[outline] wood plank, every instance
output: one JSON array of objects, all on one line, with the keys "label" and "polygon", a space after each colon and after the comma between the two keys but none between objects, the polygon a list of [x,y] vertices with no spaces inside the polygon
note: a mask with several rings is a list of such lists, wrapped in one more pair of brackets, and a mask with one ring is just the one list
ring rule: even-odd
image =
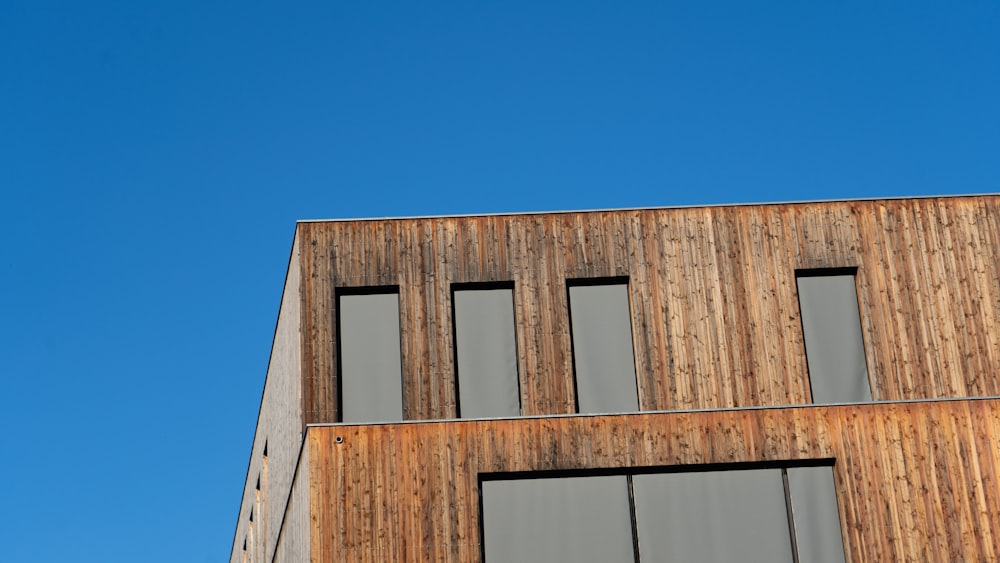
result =
[{"label": "wood plank", "polygon": [[321,561],[479,561],[480,553],[478,482],[481,474],[591,469],[668,468],[684,465],[777,462],[792,464],[806,460],[833,459],[842,530],[849,561],[982,561],[995,559],[1000,539],[1000,491],[995,484],[1000,455],[995,439],[1000,433],[1000,399],[983,400],[663,413],[591,417],[525,418],[504,420],[439,422],[367,426],[321,426],[308,429],[311,465],[320,491],[314,523]]},{"label": "wood plank", "polygon": [[888,400],[1000,395],[1000,252],[1000,196],[968,197],[447,218],[302,223],[299,227],[302,247],[303,373],[305,422],[336,421],[335,292],[340,287],[399,285],[405,416],[416,420],[455,416],[454,354],[450,291],[453,283],[508,282],[513,284],[522,408],[525,415],[571,413],[575,407],[566,279],[585,277],[628,276],[640,408],[646,410],[802,404],[810,398],[795,279],[795,269],[856,267],[863,338],[875,398]]}]

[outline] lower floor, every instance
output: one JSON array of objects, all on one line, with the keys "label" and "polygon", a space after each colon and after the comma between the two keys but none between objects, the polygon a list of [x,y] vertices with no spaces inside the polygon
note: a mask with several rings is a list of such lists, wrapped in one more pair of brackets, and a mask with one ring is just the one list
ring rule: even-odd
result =
[{"label": "lower floor", "polygon": [[812,561],[821,553],[826,561],[994,561],[1000,557],[1000,399],[961,400],[630,414],[420,422],[374,425],[309,426],[273,561],[425,561],[488,562],[536,560],[609,561],[727,560]]}]

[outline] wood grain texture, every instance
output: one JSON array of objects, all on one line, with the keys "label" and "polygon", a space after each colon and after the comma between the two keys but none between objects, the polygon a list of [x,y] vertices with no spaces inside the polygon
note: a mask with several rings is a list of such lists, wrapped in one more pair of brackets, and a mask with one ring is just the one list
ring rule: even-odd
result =
[{"label": "wood grain texture", "polygon": [[[575,406],[567,279],[627,277],[640,410],[650,411],[793,405],[811,402],[795,275],[797,269],[857,267],[857,291],[867,361],[875,400],[913,400],[1000,395],[1000,196],[961,197],[440,218],[299,222],[231,559],[249,536],[248,518],[264,442],[270,443],[269,521],[282,515],[301,429],[308,424],[338,421],[336,293],[339,289],[391,285],[399,289],[404,418],[411,420],[449,419],[456,415],[451,289],[454,283],[505,282],[513,285],[521,408],[526,416],[573,413]],[[313,561],[478,561],[479,555],[477,475],[483,472],[607,468],[833,458],[845,543],[851,561],[998,561],[1000,413],[996,400],[953,402],[705,412],[309,428],[308,492],[300,480],[293,495],[294,517],[268,523],[265,546],[280,559],[299,559],[311,549]],[[309,533],[303,531],[305,506],[309,511]]]},{"label": "wood grain texture", "polygon": [[308,428],[307,439],[313,477],[312,514],[313,562],[439,561],[480,562],[479,475],[485,473],[590,469],[663,468],[682,465],[832,459],[847,561],[993,561],[1000,557],[1000,441],[1000,400],[981,400],[661,413],[587,417],[527,418],[502,420],[435,422],[366,426],[324,426]]},{"label": "wood grain texture", "polygon": [[300,454],[294,477],[288,488],[287,502],[282,513],[273,557],[264,560],[273,563],[294,563],[312,560],[312,544],[320,540],[310,522],[311,513],[310,509],[312,492],[311,473],[309,469],[309,450],[304,448]]},{"label": "wood grain texture", "polygon": [[412,420],[454,417],[455,411],[454,353],[451,320],[451,285],[457,282],[513,282],[522,412],[527,415],[572,413],[575,405],[566,280],[574,278],[628,276],[640,408],[652,410],[800,404],[811,401],[795,279],[795,269],[856,267],[859,301],[868,364],[876,400],[917,399],[1000,394],[1000,196],[965,197],[470,217],[299,223],[297,235],[302,255],[303,410],[305,423],[337,421],[335,294],[338,288],[389,285],[399,286],[404,416]]}]

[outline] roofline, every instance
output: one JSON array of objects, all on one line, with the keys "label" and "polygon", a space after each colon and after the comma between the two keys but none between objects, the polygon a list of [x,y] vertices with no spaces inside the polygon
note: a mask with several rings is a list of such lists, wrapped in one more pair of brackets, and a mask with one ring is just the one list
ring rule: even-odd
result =
[{"label": "roofline", "polygon": [[782,201],[772,202],[752,202],[684,205],[670,206],[653,206],[567,210],[534,211],[426,215],[315,219],[300,219],[295,223],[361,222],[365,221],[441,219],[508,216],[528,216],[585,213],[688,209],[732,207],[767,206],[883,201],[942,199],[982,197],[1000,197],[1000,191],[999,192],[905,196],[872,197]]}]

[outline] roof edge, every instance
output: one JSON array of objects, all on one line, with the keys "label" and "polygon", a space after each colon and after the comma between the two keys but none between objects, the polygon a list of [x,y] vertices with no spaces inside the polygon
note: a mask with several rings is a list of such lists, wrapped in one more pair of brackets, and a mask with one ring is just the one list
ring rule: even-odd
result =
[{"label": "roof edge", "polygon": [[509,216],[529,216],[586,213],[639,211],[734,207],[793,205],[859,202],[963,198],[982,197],[1000,197],[1000,192],[905,196],[872,197],[782,201],[679,205],[675,206],[653,206],[567,210],[475,213],[456,214],[367,217],[314,219],[300,219],[295,223],[328,223],[396,220],[418,220]]}]

